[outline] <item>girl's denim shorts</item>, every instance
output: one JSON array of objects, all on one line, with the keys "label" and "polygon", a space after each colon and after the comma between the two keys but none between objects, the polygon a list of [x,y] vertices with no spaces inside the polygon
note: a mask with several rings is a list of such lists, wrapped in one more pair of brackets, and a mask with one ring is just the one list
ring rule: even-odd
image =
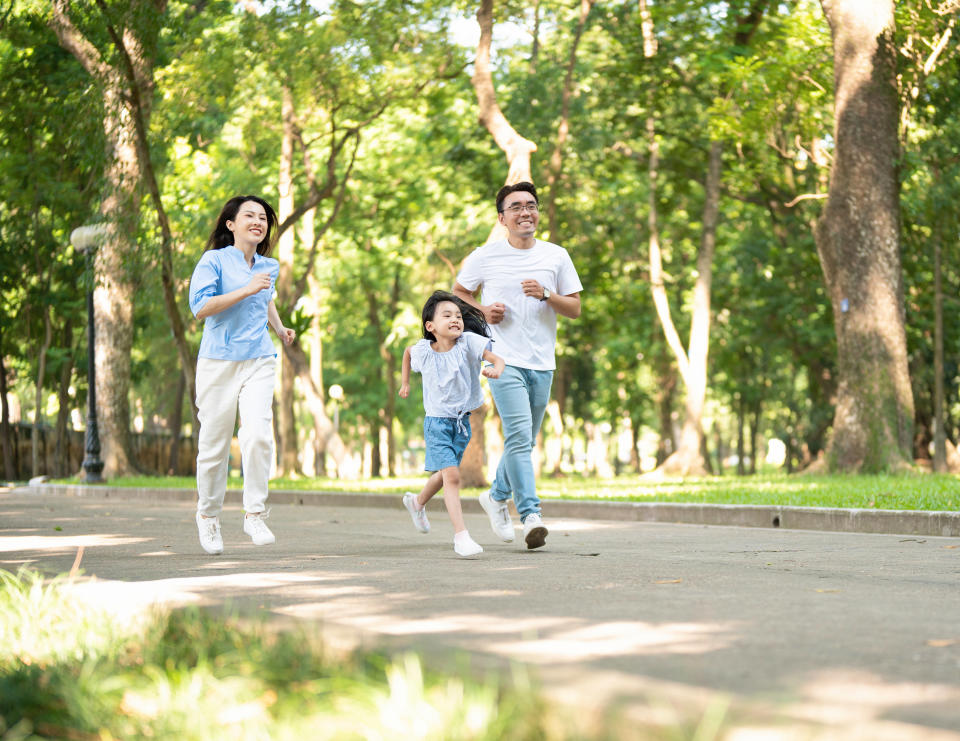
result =
[{"label": "girl's denim shorts", "polygon": [[424,437],[426,448],[425,471],[434,472],[450,467],[459,467],[466,447],[471,437],[471,429],[469,419],[469,413],[459,420],[455,418],[425,416],[424,421]]}]

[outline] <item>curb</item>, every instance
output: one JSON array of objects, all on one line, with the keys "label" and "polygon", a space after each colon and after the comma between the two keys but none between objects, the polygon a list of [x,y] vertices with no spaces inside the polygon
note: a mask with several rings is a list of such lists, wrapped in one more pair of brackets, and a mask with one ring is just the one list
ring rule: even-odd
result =
[{"label": "curb", "polygon": [[[832,532],[911,535],[939,537],[960,537],[960,512],[940,511],[824,508],[766,505],[738,505],[722,504],[555,500],[546,498],[543,502],[547,517],[681,524],[813,530]],[[91,498],[163,502],[176,501],[195,501],[196,493],[191,489],[175,489],[44,483],[25,487],[26,491],[37,495],[51,494]],[[270,490],[270,503],[312,506],[400,507],[399,495],[387,494]],[[463,499],[463,511],[469,513],[482,513],[478,500],[470,497]],[[240,497],[241,491],[232,489],[227,494]]]}]

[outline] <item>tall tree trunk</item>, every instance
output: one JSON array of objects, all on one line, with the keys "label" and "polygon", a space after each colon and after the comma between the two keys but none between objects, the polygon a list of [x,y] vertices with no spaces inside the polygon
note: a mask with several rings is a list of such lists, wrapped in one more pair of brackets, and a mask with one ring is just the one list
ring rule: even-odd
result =
[{"label": "tall tree trunk", "polygon": [[746,471],[744,463],[745,457],[745,440],[744,436],[745,418],[745,402],[742,395],[738,395],[737,402],[737,472],[739,476],[745,475]]},{"label": "tall tree trunk", "polygon": [[[655,225],[651,225],[650,238],[650,279],[654,301],[668,344],[674,352],[685,389],[685,414],[677,448],[660,467],[663,473],[683,475],[706,475],[710,469],[703,452],[705,441],[702,423],[706,395],[711,303],[712,263],[715,248],[721,173],[722,149],[720,142],[715,141],[710,144],[700,247],[697,259],[697,278],[695,283],[688,350],[683,348],[672,320],[664,282],[659,242]],[[658,164],[658,150],[654,134],[648,125],[648,140],[650,144],[651,218],[655,218],[655,187]]]},{"label": "tall tree trunk", "polygon": [[549,161],[547,179],[547,197],[548,239],[555,244],[559,243],[559,221],[557,213],[556,199],[563,168],[563,153],[569,134],[569,110],[574,91],[574,73],[578,47],[586,26],[587,18],[595,0],[581,0],[579,18],[567,61],[561,99],[561,112],[554,148]]},{"label": "tall tree trunk", "polygon": [[[133,331],[133,309],[137,287],[129,257],[136,255],[135,241],[140,205],[139,189],[143,179],[140,158],[138,124],[146,128],[147,122],[142,116],[149,110],[140,94],[152,89],[152,59],[143,51],[150,46],[130,29],[116,29],[108,22],[104,23],[121,57],[119,69],[111,65],[73,23],[69,16],[69,0],[53,0],[50,23],[62,46],[74,55],[92,78],[102,85],[105,139],[107,143],[106,194],[101,205],[101,216],[107,225],[105,241],[98,248],[94,261],[95,348],[97,409],[104,464],[103,477],[108,478],[135,471],[131,449],[129,393]],[[134,0],[144,13],[163,14],[165,0]],[[130,74],[135,80],[134,86],[129,85]],[[139,100],[142,107],[138,109],[134,100]],[[104,10],[102,0],[97,5]]]},{"label": "tall tree trunk", "polygon": [[[719,168],[721,151],[718,143],[711,144],[705,199],[702,242],[697,264],[699,272],[695,289],[693,313],[688,353],[684,348],[672,319],[665,283],[659,239],[658,198],[659,154],[655,119],[651,113],[646,122],[648,153],[648,246],[652,297],[668,345],[673,352],[686,390],[685,418],[678,446],[658,468],[659,472],[700,475],[707,473],[706,462],[701,453],[703,440],[702,417],[706,386],[706,364],[709,339],[710,281],[716,222],[716,211],[719,195]],[[653,58],[658,48],[651,16],[645,0],[640,0],[641,30],[643,35],[645,58]],[[651,89],[648,95],[648,104],[652,112],[654,97]]]},{"label": "tall tree trunk", "polygon": [[40,429],[43,419],[43,386],[46,373],[46,364],[47,356],[52,340],[52,324],[50,316],[51,309],[49,305],[45,305],[43,309],[44,331],[44,338],[39,349],[37,377],[35,385],[35,402],[34,419],[31,432],[32,476],[39,476],[41,467],[40,452]]},{"label": "tall tree trunk", "polygon": [[[397,373],[397,360],[387,343],[389,334],[380,317],[380,309],[383,303],[382,297],[369,287],[365,287],[370,325],[374,328],[378,342],[378,350],[385,372],[386,396],[380,414],[380,422],[386,431],[388,452],[387,461],[389,475],[395,475],[396,446],[393,425],[396,409],[397,387],[396,383]],[[400,298],[401,283],[399,269],[394,276],[388,303],[386,309],[388,316],[395,316]],[[373,459],[379,467],[380,457],[378,452]],[[374,430],[375,434],[379,436],[379,430]],[[380,450],[378,444],[375,449]]]},{"label": "tall tree trunk", "polygon": [[14,464],[14,458],[12,433],[10,421],[10,414],[8,396],[7,372],[4,360],[3,328],[0,324],[0,443],[2,447],[4,478],[8,481],[13,481],[16,477],[16,468]]},{"label": "tall tree trunk", "polygon": [[[481,0],[476,16],[481,32],[471,82],[478,100],[479,120],[490,133],[498,147],[504,152],[509,170],[504,184],[511,184],[525,181],[532,182],[531,165],[531,155],[537,148],[536,144],[520,135],[510,124],[497,103],[491,68],[491,51],[493,31],[493,0]],[[483,467],[483,447],[485,436],[482,429],[478,435],[476,428],[483,423],[473,419],[474,434],[465,452],[461,466],[461,479],[465,486],[486,486],[487,480]],[[498,223],[494,223],[486,242],[492,242],[506,237],[506,229]]]},{"label": "tall tree trunk", "polygon": [[70,403],[69,389],[73,374],[74,362],[73,341],[73,318],[67,318],[64,325],[62,347],[70,349],[61,367],[58,388],[58,410],[56,426],[54,458],[55,462],[53,473],[59,477],[67,476],[74,472],[69,460],[69,433]]},{"label": "tall tree trunk", "polygon": [[[280,371],[280,391],[277,403],[278,415],[277,425],[279,432],[279,468],[282,474],[288,476],[300,473],[297,439],[294,380],[297,374],[290,363],[282,360]],[[294,148],[294,118],[293,97],[289,86],[285,84],[282,88],[281,116],[282,120],[281,153],[279,167],[279,183],[278,218],[281,223],[286,222],[294,210],[294,189],[292,179],[292,171]],[[290,228],[279,234],[277,257],[280,264],[278,283],[278,300],[281,305],[287,305],[293,290],[294,271],[293,266],[297,230]]]},{"label": "tall tree trunk", "polygon": [[167,471],[168,475],[176,475],[179,469],[180,440],[182,424],[182,412],[186,387],[186,373],[181,373],[178,378],[177,386],[174,396],[174,402],[168,424],[171,435],[171,440],[168,459]]},{"label": "tall tree trunk", "polygon": [[835,150],[829,195],[815,234],[821,264],[833,308],[838,350],[838,388],[832,436],[828,448],[828,461],[832,470],[855,472],[881,471],[901,468],[911,462],[914,404],[908,369],[900,243],[900,214],[897,163],[899,152],[894,33],[894,5],[892,0],[822,0],[821,4],[832,31],[834,54],[835,120]]},{"label": "tall tree trunk", "polygon": [[934,447],[933,470],[939,472],[947,471],[945,424],[944,354],[943,323],[943,306],[941,244],[940,230],[936,229],[934,235],[934,341],[934,412],[933,416],[934,432]]},{"label": "tall tree trunk", "polygon": [[293,365],[300,380],[305,405],[313,420],[316,437],[322,442],[324,451],[333,457],[340,478],[350,478],[356,475],[356,471],[352,470],[348,452],[332,421],[326,413],[322,388],[318,385],[310,371],[310,363],[298,342],[284,348],[285,358]]}]

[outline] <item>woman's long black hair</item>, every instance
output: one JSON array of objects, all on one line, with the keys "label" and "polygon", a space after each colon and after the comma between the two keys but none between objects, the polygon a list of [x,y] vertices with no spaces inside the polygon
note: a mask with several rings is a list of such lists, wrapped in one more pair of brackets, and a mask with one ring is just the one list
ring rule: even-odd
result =
[{"label": "woman's long black hair", "polygon": [[249,201],[256,202],[264,208],[267,218],[268,225],[264,238],[257,244],[256,253],[262,256],[268,256],[272,249],[278,224],[278,218],[273,208],[262,198],[252,195],[232,197],[224,206],[217,220],[216,225],[207,241],[206,249],[219,249],[234,244],[234,235],[226,226],[226,221],[235,221],[238,212],[242,204]]},{"label": "woman's long black hair", "polygon": [[426,329],[426,322],[434,320],[437,304],[448,301],[457,305],[461,312],[465,331],[469,331],[482,336],[491,337],[491,332],[482,312],[478,309],[468,304],[453,294],[445,291],[437,290],[427,299],[422,311],[422,328],[424,338],[436,342],[436,337]]}]

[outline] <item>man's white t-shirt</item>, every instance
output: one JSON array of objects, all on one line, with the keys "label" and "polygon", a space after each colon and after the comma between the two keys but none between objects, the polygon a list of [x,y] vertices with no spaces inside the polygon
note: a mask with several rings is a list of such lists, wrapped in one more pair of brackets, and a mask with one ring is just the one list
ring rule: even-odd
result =
[{"label": "man's white t-shirt", "polygon": [[552,292],[561,295],[569,295],[584,290],[567,250],[555,244],[539,240],[529,249],[517,249],[504,239],[478,248],[466,258],[455,281],[471,292],[482,286],[480,302],[485,306],[498,301],[506,306],[503,321],[490,325],[494,341],[493,352],[505,359],[505,364],[535,370],[555,370],[555,353],[557,318],[556,311],[545,302],[523,294],[521,280],[533,279]]}]

